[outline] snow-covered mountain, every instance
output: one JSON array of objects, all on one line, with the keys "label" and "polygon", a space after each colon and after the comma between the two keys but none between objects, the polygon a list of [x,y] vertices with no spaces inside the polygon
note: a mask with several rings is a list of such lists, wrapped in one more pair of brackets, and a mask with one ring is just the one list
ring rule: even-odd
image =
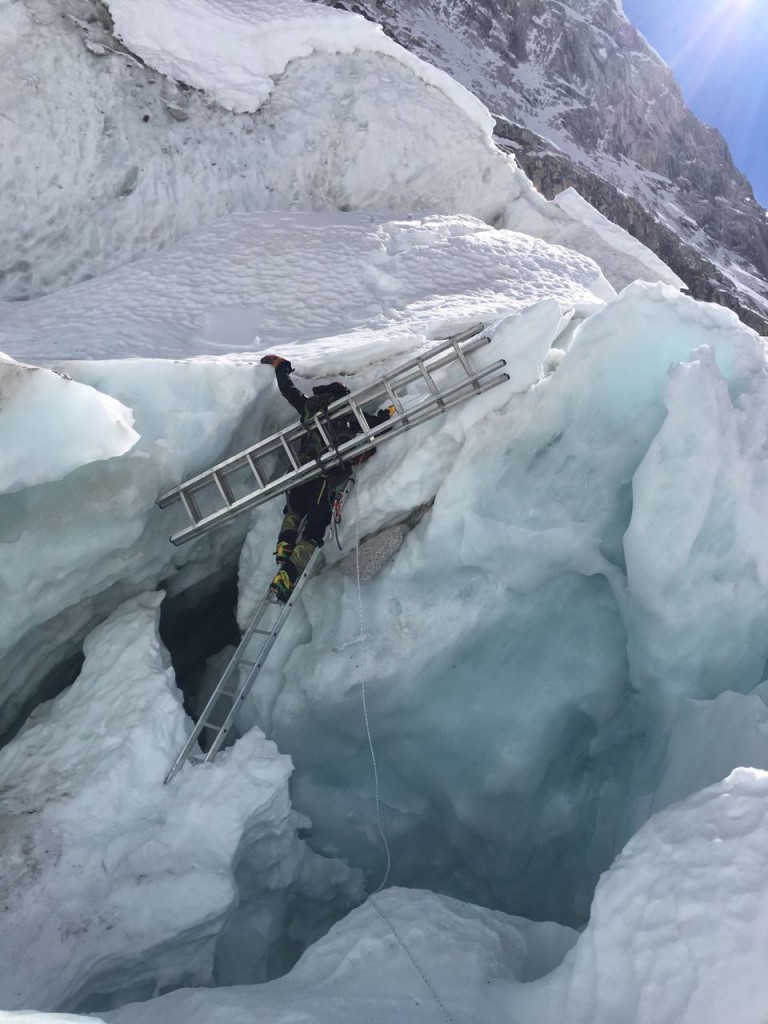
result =
[{"label": "snow-covered mountain", "polygon": [[[0,215],[8,256],[0,314],[0,919],[0,1005],[25,1024],[90,1012],[116,1024],[190,1021],[513,1024],[759,1024],[766,1001],[768,695],[766,353],[762,339],[727,309],[686,296],[680,275],[571,188],[547,200],[498,140],[499,126],[472,91],[348,10],[294,0],[25,0],[0,7]],[[334,378],[362,387],[447,334],[484,321],[488,359],[505,359],[510,381],[401,436],[389,438],[359,471],[338,538],[304,589],[238,719],[238,740],[210,765],[187,764],[166,787],[164,777],[270,579],[282,497],[181,548],[168,543],[180,511],[156,507],[162,492],[293,420],[261,355],[277,351],[292,361],[301,388]],[[615,4],[582,9],[584,31],[626,24]],[[464,16],[443,37],[444,52],[472,54]],[[440,12],[413,7],[397,16],[415,39],[416,11],[433,30]],[[483,76],[494,21],[485,23],[475,74]]]},{"label": "snow-covered mountain", "polygon": [[374,0],[320,0],[332,6],[355,10],[382,23],[395,40],[448,72],[482,99],[496,117],[498,144],[509,147],[537,187],[549,198],[572,186],[604,214],[646,244],[679,274],[694,297],[727,305],[763,334],[768,333],[768,221],[746,178],[736,168],[721,133],[699,121],[686,106],[672,72],[629,21],[616,0],[447,0],[403,0],[397,4]]}]

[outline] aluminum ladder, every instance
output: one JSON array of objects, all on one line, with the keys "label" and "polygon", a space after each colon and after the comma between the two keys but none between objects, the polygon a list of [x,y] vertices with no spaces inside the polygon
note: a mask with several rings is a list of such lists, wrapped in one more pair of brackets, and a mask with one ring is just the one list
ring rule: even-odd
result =
[{"label": "aluminum ladder", "polygon": [[[468,357],[490,342],[483,324],[479,323],[438,343],[426,353],[401,365],[381,379],[331,404],[325,414],[314,417],[312,424],[327,447],[310,463],[300,464],[298,451],[307,429],[299,423],[286,428],[179,485],[159,498],[157,504],[163,509],[180,502],[191,524],[172,535],[171,542],[180,545],[302,483],[321,475],[340,462],[348,461],[444,412],[451,407],[507,381],[508,374],[500,372],[505,365],[503,358],[478,370],[472,367]],[[350,440],[335,447],[324,422],[353,414],[362,431]],[[396,413],[386,422],[370,428],[362,409],[363,404],[394,406]],[[433,376],[437,371],[451,366],[458,367],[463,374],[458,382],[441,388]],[[415,382],[424,382],[427,390],[412,403],[399,393]]]},{"label": "aluminum ladder", "polygon": [[[311,557],[307,566],[293,587],[287,602],[279,602],[273,593],[267,589],[237,648],[205,706],[198,720],[165,779],[167,785],[188,759],[196,764],[211,762],[223,745],[235,722],[238,712],[251,689],[299,594],[312,571],[320,552],[318,547]],[[205,752],[199,749],[198,741],[204,732],[210,744]],[[223,718],[220,724],[214,720]]]}]

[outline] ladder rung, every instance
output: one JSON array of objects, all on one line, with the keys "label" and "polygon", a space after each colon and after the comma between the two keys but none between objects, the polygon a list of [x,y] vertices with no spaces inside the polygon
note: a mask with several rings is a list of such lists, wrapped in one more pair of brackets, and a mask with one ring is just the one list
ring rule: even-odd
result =
[{"label": "ladder rung", "polygon": [[402,405],[399,399],[391,385],[389,380],[385,380],[384,383],[387,394],[390,399],[392,404],[398,413],[402,414],[404,410]]},{"label": "ladder rung", "polygon": [[228,482],[219,472],[213,470],[212,475],[216,485],[223,499],[228,507],[232,505],[235,499],[234,495]]},{"label": "ladder rung", "polygon": [[423,378],[427,384],[432,394],[439,395],[439,390],[431,375],[425,366],[424,361],[420,359],[416,362]]},{"label": "ladder rung", "polygon": [[[215,734],[202,760],[206,763],[212,761],[221,748],[254,681],[293,603],[309,577],[319,553],[318,548],[313,554],[307,566],[295,584],[291,601],[281,606],[281,611],[270,631],[253,627],[253,623],[260,621],[266,606],[273,594],[267,590],[251,621],[251,626],[246,630],[240,645],[222,675],[217,688],[210,697],[197,724],[165,778],[166,783],[170,782],[185,762],[194,758],[199,763],[197,739],[204,728]],[[254,631],[269,637],[262,646],[258,661],[238,657],[238,652],[245,649]],[[232,702],[222,726],[216,726],[206,719],[222,695],[228,697]],[[235,669],[241,665],[252,670],[242,686],[236,692],[224,687],[231,679]]]},{"label": "ladder rung", "polygon": [[321,437],[323,442],[327,448],[332,449],[334,446],[332,440],[328,435],[321,421],[319,414],[318,414],[313,417],[313,423]]},{"label": "ladder rung", "polygon": [[254,459],[251,453],[246,453],[246,460],[259,486],[263,488],[266,484],[266,480],[262,475],[259,468],[257,460]]},{"label": "ladder rung", "polygon": [[350,399],[349,404],[351,409],[363,431],[366,432],[370,429],[370,427],[362,411],[356,402]]},{"label": "ladder rung", "polygon": [[280,435],[280,439],[283,449],[287,454],[294,469],[299,469],[300,465],[288,441],[284,435]]},{"label": "ladder rung", "polygon": [[182,503],[189,517],[195,524],[199,522],[202,517],[198,506],[193,496],[182,488],[179,493],[181,498]]}]

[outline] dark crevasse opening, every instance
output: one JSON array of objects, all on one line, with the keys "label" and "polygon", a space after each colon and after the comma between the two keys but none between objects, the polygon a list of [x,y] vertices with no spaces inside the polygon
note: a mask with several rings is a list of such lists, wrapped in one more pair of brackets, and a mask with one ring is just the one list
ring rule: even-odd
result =
[{"label": "dark crevasse opening", "polygon": [[203,676],[207,659],[227,646],[239,643],[240,633],[236,618],[237,600],[237,567],[228,567],[166,600],[161,607],[159,630],[161,639],[169,652],[179,688],[183,692],[185,709],[194,719],[197,711],[196,700]]}]

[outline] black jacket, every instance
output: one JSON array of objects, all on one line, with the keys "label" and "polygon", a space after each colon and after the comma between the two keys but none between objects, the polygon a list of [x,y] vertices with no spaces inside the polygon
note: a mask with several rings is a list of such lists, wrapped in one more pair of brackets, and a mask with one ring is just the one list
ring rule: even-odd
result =
[{"label": "black jacket", "polygon": [[[279,389],[282,395],[293,407],[303,419],[307,398],[293,383],[288,372],[278,367],[276,371],[276,378]],[[332,420],[335,427],[338,423],[337,431],[347,437],[361,432],[361,427],[355,416],[351,413],[349,416],[339,417]],[[363,413],[368,424],[373,427],[385,422],[390,418],[390,413],[387,408],[373,414]]]}]

